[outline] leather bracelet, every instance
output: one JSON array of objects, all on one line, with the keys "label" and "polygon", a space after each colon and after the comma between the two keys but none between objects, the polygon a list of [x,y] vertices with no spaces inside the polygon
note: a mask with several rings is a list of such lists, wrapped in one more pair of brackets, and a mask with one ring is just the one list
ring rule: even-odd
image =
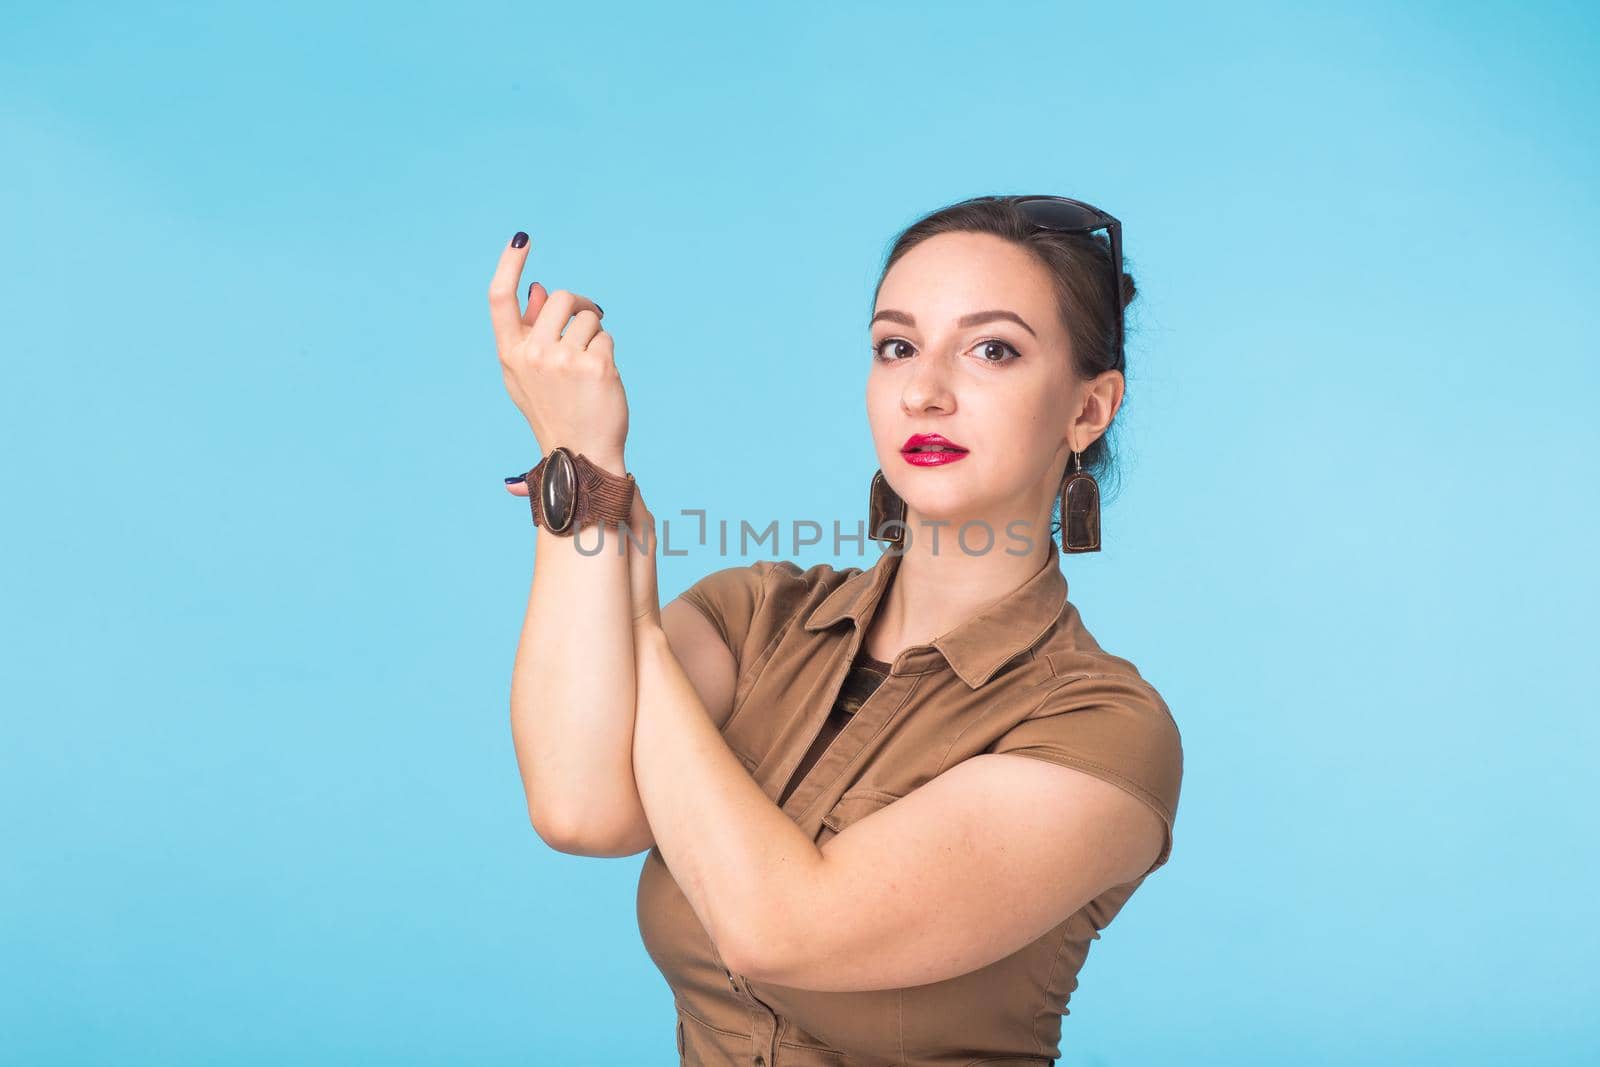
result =
[{"label": "leather bracelet", "polygon": [[534,524],[558,536],[574,536],[579,529],[592,524],[627,525],[631,512],[635,480],[631,472],[620,477],[602,469],[581,453],[575,453],[558,445],[524,476]]}]

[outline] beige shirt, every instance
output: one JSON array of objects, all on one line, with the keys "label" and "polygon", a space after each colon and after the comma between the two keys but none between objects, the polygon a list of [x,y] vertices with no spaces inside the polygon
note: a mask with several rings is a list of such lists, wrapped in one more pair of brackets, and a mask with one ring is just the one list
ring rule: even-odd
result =
[{"label": "beige shirt", "polygon": [[[681,1063],[751,1067],[833,1067],[1051,1064],[1058,1057],[1061,1022],[1089,947],[1143,881],[1170,856],[1182,771],[1181,736],[1164,700],[1129,661],[1101,650],[1070,601],[1054,544],[1047,564],[1018,590],[934,641],[906,649],[798,780],[781,807],[819,846],[860,818],[899,799],[964,759],[981,753],[1014,752],[1064,765],[1110,781],[1152,807],[1167,826],[1163,850],[1144,876],[1101,894],[1040,938],[988,966],[947,980],[900,989],[823,993],[762,982],[729,972],[656,848],[647,853],[638,884],[637,911],[643,943],[674,993]],[[886,553],[868,569],[764,560],[711,572],[682,595],[711,619],[738,659],[734,708],[722,736],[775,804],[827,722],[901,556]]]}]

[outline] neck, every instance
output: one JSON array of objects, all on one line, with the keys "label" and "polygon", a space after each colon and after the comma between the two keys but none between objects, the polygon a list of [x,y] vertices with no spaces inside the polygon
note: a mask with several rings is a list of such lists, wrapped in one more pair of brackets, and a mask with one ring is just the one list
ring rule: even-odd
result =
[{"label": "neck", "polygon": [[872,657],[891,663],[907,647],[928,644],[1008,595],[1039,573],[1051,555],[1048,520],[1017,526],[1018,536],[1012,536],[1003,525],[993,527],[994,543],[982,551],[989,532],[978,526],[970,527],[966,541],[970,551],[964,551],[958,538],[959,522],[937,527],[937,552],[935,548],[935,529],[908,511],[907,541],[894,574],[866,634],[863,646]]}]

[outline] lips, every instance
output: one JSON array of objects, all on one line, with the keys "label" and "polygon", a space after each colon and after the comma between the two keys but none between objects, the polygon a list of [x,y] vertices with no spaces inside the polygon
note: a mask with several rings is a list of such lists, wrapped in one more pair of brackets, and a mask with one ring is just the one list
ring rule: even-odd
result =
[{"label": "lips", "polygon": [[968,450],[940,434],[919,434],[911,435],[902,447],[902,453],[966,454]]},{"label": "lips", "polygon": [[939,466],[957,462],[969,454],[967,449],[938,434],[913,434],[902,447],[902,458],[910,465],[918,467],[928,467]]}]

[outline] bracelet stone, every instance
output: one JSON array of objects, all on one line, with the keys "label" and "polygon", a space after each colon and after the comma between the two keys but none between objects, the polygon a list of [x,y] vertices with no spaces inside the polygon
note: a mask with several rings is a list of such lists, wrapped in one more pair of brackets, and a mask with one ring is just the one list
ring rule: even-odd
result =
[{"label": "bracelet stone", "polygon": [[534,524],[558,536],[574,536],[579,529],[593,524],[626,525],[631,511],[635,479],[631,473],[617,476],[597,466],[583,454],[558,446],[550,451],[525,477]]}]

